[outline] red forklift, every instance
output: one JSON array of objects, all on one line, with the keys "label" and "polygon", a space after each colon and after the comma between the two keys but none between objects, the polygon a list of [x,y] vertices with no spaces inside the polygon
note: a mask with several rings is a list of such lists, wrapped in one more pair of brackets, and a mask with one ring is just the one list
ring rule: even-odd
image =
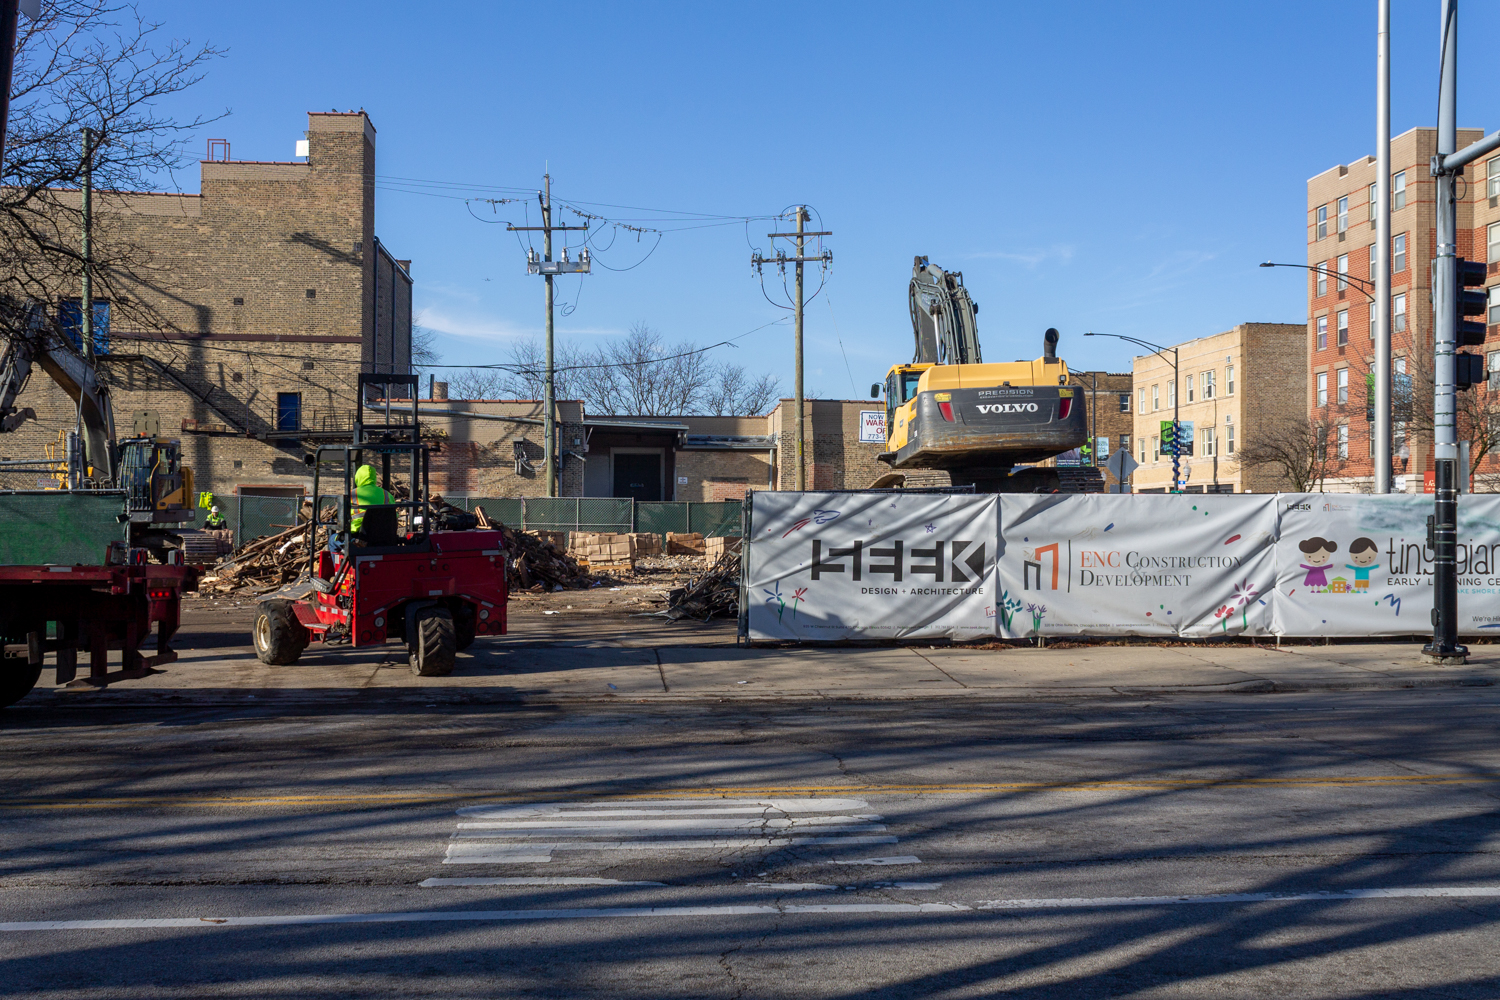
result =
[{"label": "red forklift", "polygon": [[[309,458],[313,466],[312,516],[308,524],[309,562],[303,577],[260,603],[253,636],[258,659],[273,666],[295,663],[310,642],[345,643],[356,647],[405,641],[413,674],[440,677],[452,672],[456,655],[480,636],[505,635],[508,593],[501,534],[493,530],[478,530],[473,515],[452,512],[435,517],[427,498],[429,454],[441,446],[424,444],[419,437],[417,375],[360,374],[351,444],[319,446]],[[395,502],[358,507],[353,499],[355,470],[366,463],[378,469],[380,485]],[[366,424],[364,411],[377,408],[370,389],[379,388],[385,423]],[[411,403],[408,413],[391,412],[392,402]],[[322,492],[336,482],[342,486],[337,495]],[[398,499],[397,482],[405,484],[405,499]]]}]

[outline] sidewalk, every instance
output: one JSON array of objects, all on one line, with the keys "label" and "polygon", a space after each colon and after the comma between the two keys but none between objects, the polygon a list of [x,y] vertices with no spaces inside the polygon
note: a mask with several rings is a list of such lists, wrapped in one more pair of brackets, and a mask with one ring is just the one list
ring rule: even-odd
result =
[{"label": "sidewalk", "polygon": [[734,699],[827,700],[993,699],[1012,700],[1113,697],[1179,693],[1255,693],[1486,686],[1500,681],[1500,645],[1474,646],[1467,667],[1436,667],[1425,660],[1416,644],[1285,645],[1082,645],[1071,648],[981,650],[959,646],[805,647],[746,648],[735,646],[733,622],[675,623],[594,608],[570,609],[559,601],[550,615],[537,608],[514,608],[509,637],[477,640],[448,678],[420,678],[409,673],[404,646],[309,648],[295,666],[273,667],[259,663],[249,642],[249,607],[196,614],[173,643],[181,658],[161,673],[100,692],[52,689],[48,668],[41,684],[18,708],[70,704],[170,704],[296,702],[518,703],[717,701]]}]

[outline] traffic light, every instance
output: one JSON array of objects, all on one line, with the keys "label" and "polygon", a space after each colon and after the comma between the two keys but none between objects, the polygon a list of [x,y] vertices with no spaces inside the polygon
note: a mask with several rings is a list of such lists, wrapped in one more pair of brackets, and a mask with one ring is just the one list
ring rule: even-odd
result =
[{"label": "traffic light", "polygon": [[1485,380],[1484,358],[1480,355],[1457,352],[1454,357],[1455,361],[1455,387],[1457,391],[1469,390],[1473,385],[1481,383]]},{"label": "traffic light", "polygon": [[1486,291],[1468,291],[1469,287],[1483,286],[1486,280],[1487,268],[1484,262],[1472,262],[1459,258],[1457,263],[1458,287],[1457,291],[1456,343],[1460,346],[1476,346],[1484,343],[1486,331],[1485,323],[1466,320],[1466,316],[1485,314],[1488,303]]}]

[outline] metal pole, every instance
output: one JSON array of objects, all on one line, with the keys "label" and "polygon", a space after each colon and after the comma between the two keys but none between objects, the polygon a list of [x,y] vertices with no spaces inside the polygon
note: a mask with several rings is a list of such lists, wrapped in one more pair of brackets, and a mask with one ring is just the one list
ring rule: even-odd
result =
[{"label": "metal pole", "polygon": [[[551,497],[558,496],[555,462],[555,413],[554,350],[554,298],[553,275],[547,272],[544,276],[545,284],[545,345],[546,361],[544,398],[545,472],[546,496]],[[544,231],[544,260],[550,262],[552,258],[552,246],[550,200],[550,172],[544,176],[545,191],[542,202],[542,212]]]},{"label": "metal pole", "polygon": [[805,206],[798,206],[796,213],[796,227],[798,235],[796,239],[797,259],[795,266],[795,316],[794,320],[795,372],[796,443],[795,490],[800,491],[806,490],[805,460],[805,416],[803,350],[804,318],[804,288],[803,265],[805,221],[808,217]]},{"label": "metal pole", "polygon": [[1423,650],[1443,663],[1463,663],[1468,650],[1457,643],[1456,498],[1457,427],[1456,422],[1455,371],[1457,282],[1455,172],[1440,166],[1443,157],[1456,151],[1457,0],[1442,0],[1440,89],[1439,94],[1436,173],[1436,257],[1433,263],[1434,355],[1434,421],[1435,504],[1431,531],[1434,554],[1434,585],[1433,639]]},{"label": "metal pole", "polygon": [[1376,301],[1374,339],[1374,492],[1378,494],[1390,493],[1392,488],[1392,365],[1390,265],[1390,198],[1391,176],[1390,151],[1390,0],[1378,0],[1377,81],[1377,202],[1376,211],[1377,233],[1375,260]]},{"label": "metal pole", "polygon": [[18,35],[18,0],[0,0],[0,84],[4,85],[0,92],[0,160],[3,160],[5,132],[7,127],[15,49]]},{"label": "metal pole", "polygon": [[91,262],[91,224],[92,220],[91,189],[92,130],[84,127],[82,135],[81,204],[82,213],[81,254],[81,300],[80,304],[81,320],[82,353],[91,363],[94,359],[93,324],[93,304]]},{"label": "metal pole", "polygon": [[1172,389],[1174,410],[1173,429],[1173,480],[1170,492],[1175,493],[1181,491],[1180,466],[1180,457],[1181,453],[1180,442],[1180,402],[1179,353],[1178,348],[1173,347],[1173,369],[1174,379]]}]

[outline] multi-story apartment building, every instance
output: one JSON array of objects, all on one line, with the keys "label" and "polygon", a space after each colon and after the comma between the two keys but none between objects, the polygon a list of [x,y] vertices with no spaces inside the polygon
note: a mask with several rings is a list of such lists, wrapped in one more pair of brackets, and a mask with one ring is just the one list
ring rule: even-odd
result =
[{"label": "multi-story apartment building", "polygon": [[[1373,371],[1374,274],[1376,157],[1369,155],[1351,164],[1333,167],[1307,181],[1307,266],[1332,273],[1308,272],[1308,355],[1307,406],[1312,421],[1326,425],[1338,456],[1328,489],[1354,491],[1370,489],[1374,468],[1372,427],[1367,418],[1366,376]],[[1433,320],[1430,269],[1435,250],[1435,182],[1428,169],[1438,136],[1434,128],[1414,128],[1392,139],[1391,268],[1393,371],[1397,373],[1398,390],[1408,377],[1416,397],[1414,418],[1405,421],[1398,409],[1393,432],[1395,487],[1420,491],[1424,472],[1431,469],[1431,443],[1420,414],[1429,407]],[[1458,191],[1458,253],[1467,259],[1487,261],[1490,278],[1487,344],[1467,350],[1486,353],[1491,371],[1500,371],[1500,155],[1469,165]],[[1460,129],[1456,140],[1460,148],[1483,137],[1483,129]],[[1476,472],[1500,472],[1500,464],[1490,455]],[[1476,388],[1481,406],[1487,408],[1488,388]]]},{"label": "multi-story apartment building", "polygon": [[1176,409],[1184,431],[1180,467],[1186,493],[1274,492],[1289,485],[1273,467],[1242,469],[1236,457],[1243,445],[1257,434],[1281,432],[1287,420],[1301,413],[1306,377],[1305,329],[1301,324],[1245,323],[1225,332],[1177,344],[1177,372],[1170,361],[1154,353],[1135,357],[1133,369],[1135,458],[1141,463],[1131,480],[1134,492],[1169,492],[1172,487],[1172,454],[1169,428]]}]

